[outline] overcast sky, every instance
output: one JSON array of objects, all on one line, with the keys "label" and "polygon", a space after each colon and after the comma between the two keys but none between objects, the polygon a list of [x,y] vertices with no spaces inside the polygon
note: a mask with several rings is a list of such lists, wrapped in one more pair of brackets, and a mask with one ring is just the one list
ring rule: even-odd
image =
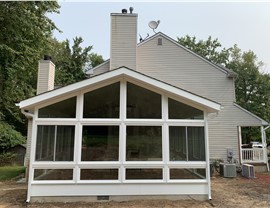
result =
[{"label": "overcast sky", "polygon": [[134,9],[134,13],[138,13],[138,32],[142,37],[146,37],[147,33],[153,36],[153,32],[148,26],[148,22],[152,20],[160,20],[161,22],[156,31],[160,31],[174,39],[188,35],[197,37],[197,39],[206,39],[210,36],[217,38],[224,47],[230,47],[236,44],[244,51],[251,50],[257,54],[259,60],[263,61],[266,65],[265,70],[270,71],[270,2],[252,3],[249,2],[239,3],[206,2],[202,3],[194,2],[190,3],[178,2],[171,3],[165,2],[158,3],[158,2],[139,3],[129,2],[109,2],[70,2],[64,0],[61,4],[60,14],[48,15],[64,33],[55,33],[56,38],[60,40],[71,39],[77,36],[81,36],[84,40],[84,46],[93,45],[93,52],[100,54],[106,59],[109,59],[110,41],[110,13],[120,13],[123,8],[128,9],[131,5]]}]

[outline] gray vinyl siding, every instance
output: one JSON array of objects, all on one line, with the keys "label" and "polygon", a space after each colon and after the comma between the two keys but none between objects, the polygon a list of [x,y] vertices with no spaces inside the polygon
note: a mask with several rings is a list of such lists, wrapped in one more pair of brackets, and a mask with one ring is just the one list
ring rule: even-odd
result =
[{"label": "gray vinyl siding", "polygon": [[137,38],[137,15],[135,14],[112,14],[111,17],[111,40],[110,57],[111,55],[110,68],[111,70],[123,66],[127,67],[131,69],[136,70],[136,60]]},{"label": "gray vinyl siding", "polygon": [[[234,87],[234,82],[233,78],[228,78],[226,73],[198,57],[161,35],[159,35],[154,38],[140,45],[137,50],[137,71],[184,89],[222,104],[222,110],[216,115],[211,115],[208,120],[209,124],[209,136],[210,158],[221,159],[226,159],[227,152],[226,148],[233,148],[235,158],[239,160],[238,130],[236,126],[243,126],[248,125],[252,126],[256,125],[260,126],[261,122],[256,118],[241,110],[232,104],[235,100]],[[158,38],[162,38],[162,45],[158,45]]]},{"label": "gray vinyl siding", "polygon": [[106,63],[102,64],[96,68],[93,72],[93,75],[98,75],[103,73],[109,71],[110,65],[110,61],[109,61]]}]

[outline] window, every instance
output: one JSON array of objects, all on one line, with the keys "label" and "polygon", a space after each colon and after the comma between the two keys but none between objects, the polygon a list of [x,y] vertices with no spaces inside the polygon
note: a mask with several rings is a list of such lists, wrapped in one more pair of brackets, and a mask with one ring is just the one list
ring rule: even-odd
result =
[{"label": "window", "polygon": [[37,131],[36,155],[36,161],[73,161],[74,149],[74,142],[75,126],[61,126],[43,125],[39,125]]},{"label": "window", "polygon": [[80,178],[82,180],[118,180],[118,169],[81,169]]},{"label": "window", "polygon": [[146,89],[133,84],[128,82],[127,85],[127,118],[143,118],[156,119],[160,119],[161,117],[161,95]]},{"label": "window", "polygon": [[178,101],[174,100],[170,98],[168,98],[169,114],[169,119],[202,119],[204,118],[203,113],[204,112],[195,108],[182,103]]},{"label": "window", "polygon": [[73,169],[35,169],[34,172],[34,180],[72,180],[73,178]]},{"label": "window", "polygon": [[85,118],[119,118],[119,114],[120,90],[120,83],[118,82],[113,84],[112,84],[92,91],[84,94],[83,116]]},{"label": "window", "polygon": [[194,127],[170,126],[169,129],[169,135],[170,157],[170,161],[205,161],[205,146],[204,127]]},{"label": "window", "polygon": [[59,102],[56,103],[39,109],[38,113],[38,117],[41,118],[75,118],[76,116],[76,97],[72,97],[72,98]]},{"label": "window", "polygon": [[82,151],[81,160],[84,161],[118,161],[119,159],[119,126],[83,126],[82,145]]},{"label": "window", "polygon": [[163,173],[162,169],[126,169],[126,179],[129,180],[139,180],[156,179],[163,179]]},{"label": "window", "polygon": [[205,179],[206,177],[206,173],[205,169],[170,169],[170,179]]},{"label": "window", "polygon": [[127,126],[126,135],[126,160],[129,161],[161,161],[162,159],[162,128],[159,126]]}]

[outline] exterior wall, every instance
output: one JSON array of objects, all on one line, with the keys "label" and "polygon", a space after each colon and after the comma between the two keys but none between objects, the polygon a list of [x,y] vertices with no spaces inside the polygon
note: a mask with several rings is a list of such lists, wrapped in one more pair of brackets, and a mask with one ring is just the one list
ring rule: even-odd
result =
[{"label": "exterior wall", "polygon": [[110,68],[111,70],[123,66],[127,67],[131,69],[136,70],[136,61],[137,39],[137,14],[111,14],[111,37],[110,58],[111,56]]},{"label": "exterior wall", "polygon": [[98,66],[97,67],[93,72],[93,75],[98,75],[103,73],[109,71],[110,67],[110,61],[108,61]]},{"label": "exterior wall", "polygon": [[[260,121],[254,117],[234,106],[233,102],[235,101],[234,82],[233,78],[227,78],[226,72],[222,71],[174,43],[160,34],[152,39],[138,46],[137,53],[137,71],[186,90],[217,102],[221,104],[223,108],[217,115],[209,115],[209,138],[210,158],[221,159],[227,159],[227,148],[233,148],[235,158],[239,159],[238,138],[237,126],[248,126],[261,125]],[[158,45],[158,38],[162,38],[162,45]]]},{"label": "exterior wall", "polygon": [[49,60],[42,60],[40,61],[39,62],[38,74],[37,89],[37,94],[41,94],[41,93],[49,91],[54,89],[54,85],[55,69],[55,65]]}]

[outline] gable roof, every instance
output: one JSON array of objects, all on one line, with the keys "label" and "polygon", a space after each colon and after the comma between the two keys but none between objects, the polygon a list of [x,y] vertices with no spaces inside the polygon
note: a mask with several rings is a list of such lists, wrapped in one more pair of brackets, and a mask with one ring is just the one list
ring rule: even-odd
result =
[{"label": "gable roof", "polygon": [[234,105],[235,106],[239,109],[243,111],[248,114],[257,119],[261,122],[261,124],[265,126],[270,124],[266,121],[257,116],[249,111],[245,109],[239,105],[235,103],[233,103]]},{"label": "gable roof", "polygon": [[161,32],[159,32],[154,35],[148,38],[140,43],[138,43],[137,47],[141,47],[139,46],[143,45],[149,41],[157,37],[157,36],[161,36],[166,39],[173,43],[179,47],[195,56],[211,65],[212,66],[221,71],[227,75],[227,77],[236,77],[237,75],[236,73],[229,69],[221,65],[218,65],[213,63],[209,60],[199,55],[191,50],[180,44],[176,41],[170,37],[165,34]]},{"label": "gable roof", "polygon": [[195,94],[174,86],[151,77],[136,71],[129,69],[125,67],[120,67],[120,68],[106,72],[104,73],[76,83],[44,93],[20,102],[18,105],[21,109],[29,109],[41,103],[51,99],[57,98],[66,94],[78,91],[84,88],[92,85],[119,77],[123,76],[134,79],[141,82],[145,83],[158,89],[181,97],[182,98],[195,104],[200,106],[205,109],[209,112],[216,112],[221,109],[221,105],[218,103],[208,99]]}]

